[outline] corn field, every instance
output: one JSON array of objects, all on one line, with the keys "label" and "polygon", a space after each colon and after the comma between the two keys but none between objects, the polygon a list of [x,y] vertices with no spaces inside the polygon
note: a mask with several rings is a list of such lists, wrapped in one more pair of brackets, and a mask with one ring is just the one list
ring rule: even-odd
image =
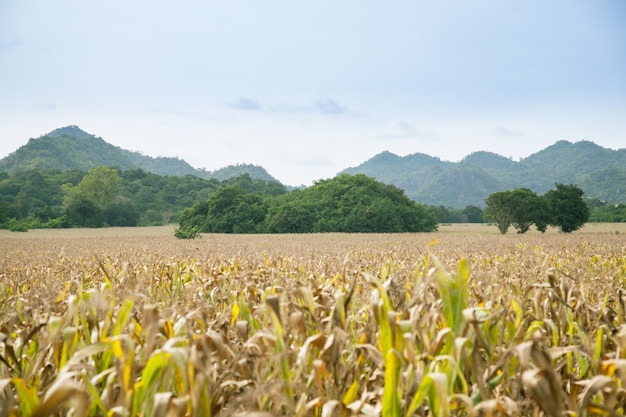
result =
[{"label": "corn field", "polygon": [[495,227],[482,226],[477,230],[441,229],[433,234],[204,235],[198,240],[176,240],[170,228],[35,231],[0,234],[0,417],[9,416],[370,416],[624,416],[626,409],[626,230],[588,229],[572,234],[499,235]]}]

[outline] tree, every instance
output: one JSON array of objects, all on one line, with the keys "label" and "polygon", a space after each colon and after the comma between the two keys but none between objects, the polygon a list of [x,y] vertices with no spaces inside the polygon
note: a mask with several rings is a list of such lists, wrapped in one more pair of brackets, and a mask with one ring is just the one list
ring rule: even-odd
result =
[{"label": "tree", "polygon": [[[309,207],[296,201],[287,201],[281,204],[274,204],[269,208],[267,218],[267,231],[270,233],[303,233],[310,232],[313,228],[316,220],[314,211]],[[297,189],[291,193],[301,193]]]},{"label": "tree", "polygon": [[76,198],[71,200],[66,208],[66,220],[70,227],[72,226],[93,228],[104,227],[105,219],[104,211],[91,200],[86,198]]},{"label": "tree", "polygon": [[318,181],[313,187],[279,196],[273,200],[266,219],[269,231],[328,232],[374,232],[378,233],[401,232],[429,232],[437,229],[437,221],[432,212],[405,196],[402,190],[392,185],[382,183],[362,174],[354,175],[341,174],[331,179]]},{"label": "tree", "polygon": [[107,207],[104,211],[106,222],[109,226],[126,227],[133,227],[138,225],[139,221],[139,214],[134,204],[128,199],[122,198],[110,204]]},{"label": "tree", "polygon": [[539,195],[527,188],[517,188],[512,190],[510,195],[511,217],[511,221],[514,227],[518,229],[518,233],[522,234],[527,232],[535,221],[537,215]]},{"label": "tree", "polygon": [[117,190],[118,185],[122,182],[122,178],[118,174],[117,170],[102,166],[100,167],[92,168],[83,178],[78,185],[65,184],[61,187],[64,194],[64,205],[68,205],[75,199],[86,199],[90,200],[99,208],[103,210],[110,204]]},{"label": "tree", "polygon": [[595,222],[626,222],[626,204],[613,204],[609,205],[599,206],[592,210],[591,208],[590,221]]},{"label": "tree", "polygon": [[536,229],[542,233],[546,231],[548,226],[552,223],[552,213],[546,199],[545,195],[543,196],[539,196],[535,203],[536,205],[534,216],[534,221]]},{"label": "tree", "polygon": [[558,227],[565,233],[569,233],[577,230],[585,224],[589,220],[590,214],[589,208],[583,198],[583,191],[577,185],[572,185],[556,184],[556,190],[550,190],[545,193],[545,198],[550,210],[552,214],[551,225]]},{"label": "tree", "polygon": [[468,223],[484,223],[483,211],[480,207],[472,205],[468,205],[463,209],[462,214],[465,218]]},{"label": "tree", "polygon": [[490,194],[485,201],[486,207],[484,213],[487,218],[493,220],[496,224],[501,234],[505,234],[510,226],[512,221],[512,202],[511,191],[503,191]]},{"label": "tree", "polygon": [[202,232],[221,233],[258,233],[264,231],[264,221],[267,210],[267,208],[261,196],[247,192],[232,186],[229,186],[221,188],[209,197],[207,217]]},{"label": "tree", "polygon": [[[112,201],[118,186],[122,180],[116,170],[104,166],[91,169],[76,186],[70,183],[64,184],[61,186],[64,196],[63,203],[67,217],[66,220],[72,225],[76,225],[82,227],[104,227],[105,219],[108,215],[105,212]],[[114,217],[114,214],[108,214]]]},{"label": "tree", "polygon": [[312,187],[279,195],[263,195],[246,191],[233,186],[225,186],[219,189],[206,200],[195,204],[181,213],[179,220],[181,234],[195,227],[201,232],[240,233],[264,233],[359,232],[424,232],[437,230],[437,222],[434,216],[422,206],[405,196],[403,191],[391,185],[384,184],[364,175],[345,175],[320,181]]}]

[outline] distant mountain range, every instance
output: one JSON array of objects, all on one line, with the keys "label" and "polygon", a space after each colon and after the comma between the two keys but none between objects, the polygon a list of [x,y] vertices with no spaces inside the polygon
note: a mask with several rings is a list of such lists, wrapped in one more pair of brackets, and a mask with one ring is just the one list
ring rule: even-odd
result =
[{"label": "distant mountain range", "polygon": [[257,179],[277,181],[263,167],[247,164],[228,166],[215,171],[210,171],[194,168],[182,159],[171,157],[158,157],[154,158],[140,153],[126,150],[108,143],[101,138],[86,132],[75,126],[67,126],[53,131],[38,138],[30,139],[27,144],[0,160],[0,172],[4,171],[10,174],[22,171],[35,170],[77,170],[86,171],[97,166],[107,166],[125,170],[141,168],[146,171],[161,175],[171,175],[178,176],[193,175],[203,178],[214,178],[221,180],[247,173],[253,178]]},{"label": "distant mountain range", "polygon": [[[471,205],[483,206],[485,198],[493,192],[516,188],[528,188],[540,194],[555,187],[555,183],[576,184],[583,189],[587,197],[597,198],[610,203],[626,203],[626,149],[610,150],[589,141],[576,142],[558,141],[552,145],[519,161],[515,161],[494,153],[483,151],[472,153],[459,162],[451,162],[420,153],[413,154],[402,157],[386,151],[375,156],[358,166],[346,169],[339,173],[364,174],[383,182],[392,184],[404,190],[407,196],[419,202],[457,208],[462,208]],[[96,166],[108,166],[125,170],[139,168],[161,175],[190,175],[221,180],[247,173],[253,178],[277,181],[263,167],[246,164],[230,166],[214,171],[196,169],[180,158],[162,157],[155,158],[120,148],[82,130],[76,126],[66,126],[35,139],[30,139],[27,144],[0,160],[0,172],[14,173],[29,170],[88,170]]]},{"label": "distant mountain range", "polygon": [[590,141],[570,142],[562,140],[517,162],[497,154],[483,151],[472,153],[456,164],[420,153],[400,157],[389,152],[380,153],[357,167],[345,169],[342,173],[355,174],[359,173],[374,177],[380,181],[390,183],[404,190],[408,196],[422,203],[460,208],[470,205],[482,206],[486,197],[491,193],[516,188],[528,188],[540,194],[555,187],[555,183],[576,184],[582,188],[587,197],[597,198],[610,203],[626,203],[626,149],[613,150],[604,148]]}]

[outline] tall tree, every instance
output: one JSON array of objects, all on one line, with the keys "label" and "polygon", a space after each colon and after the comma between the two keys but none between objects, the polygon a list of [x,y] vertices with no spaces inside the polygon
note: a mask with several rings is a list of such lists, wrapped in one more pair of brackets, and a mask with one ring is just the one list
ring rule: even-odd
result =
[{"label": "tall tree", "polygon": [[513,226],[517,229],[520,234],[526,233],[534,222],[537,216],[538,204],[539,196],[534,192],[526,188],[517,188],[512,190],[510,195],[511,213],[511,218]]},{"label": "tall tree", "polygon": [[513,211],[512,202],[511,191],[503,191],[490,194],[485,201],[486,207],[484,211],[486,217],[495,222],[501,234],[506,234],[507,231],[511,224]]},{"label": "tall tree", "polygon": [[560,228],[562,232],[569,233],[577,230],[585,224],[589,220],[590,214],[589,208],[583,198],[583,191],[577,186],[572,184],[568,185],[560,184],[556,184],[556,190],[550,190],[545,193],[545,198],[552,214],[551,224],[556,227]]}]

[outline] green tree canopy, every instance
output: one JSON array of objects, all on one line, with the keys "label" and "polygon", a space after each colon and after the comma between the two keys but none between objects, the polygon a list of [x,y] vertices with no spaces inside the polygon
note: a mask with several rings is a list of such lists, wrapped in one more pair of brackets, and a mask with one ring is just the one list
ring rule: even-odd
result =
[{"label": "green tree canopy", "polygon": [[517,188],[512,190],[509,196],[510,200],[511,214],[511,220],[514,227],[522,234],[527,232],[535,221],[539,207],[538,201],[540,197],[534,192],[526,188]]},{"label": "green tree canopy", "polygon": [[342,174],[331,179],[318,181],[315,185],[302,191],[289,193],[277,199],[275,204],[269,209],[267,223],[270,232],[421,232],[437,230],[437,221],[431,212],[404,195],[404,192],[395,186],[381,183],[370,177],[361,174],[355,175]]},{"label": "green tree canopy", "polygon": [[191,230],[195,227],[204,232],[248,233],[266,232],[273,233],[337,232],[423,232],[436,230],[437,222],[433,215],[422,206],[406,197],[403,191],[391,185],[382,184],[371,178],[364,175],[350,175],[344,174],[328,180],[320,181],[310,188],[279,195],[264,195],[248,192],[233,186],[222,187],[206,201],[197,203],[192,207],[184,211],[180,219],[180,230]]},{"label": "green tree canopy", "polygon": [[105,223],[105,217],[104,210],[95,204],[93,200],[86,198],[77,197],[68,202],[65,213],[66,221],[70,226],[79,227],[97,228],[102,227]]},{"label": "green tree canopy", "polygon": [[511,191],[503,191],[490,194],[485,201],[486,207],[484,212],[486,217],[494,221],[501,234],[505,234],[510,226],[512,221],[513,210],[512,205],[512,195]]},{"label": "green tree canopy", "polygon": [[106,213],[116,193],[118,186],[122,181],[122,178],[118,175],[117,170],[103,166],[90,169],[77,185],[69,183],[61,185],[61,189],[64,195],[63,204],[66,215],[66,222],[70,225],[82,227],[102,227],[106,222],[107,217],[112,218],[116,217]]},{"label": "green tree canopy", "polygon": [[550,190],[545,193],[546,201],[552,214],[551,225],[560,228],[562,232],[569,233],[579,229],[589,220],[590,214],[589,208],[583,198],[583,191],[577,185],[572,185],[556,184],[556,190]]},{"label": "green tree canopy", "polygon": [[548,225],[559,227],[562,231],[567,233],[577,230],[588,221],[590,213],[587,204],[583,199],[583,191],[575,185],[556,184],[556,190],[549,190],[542,196],[537,196],[532,190],[519,188],[514,190],[493,193],[485,200],[486,206],[485,213],[487,217],[495,222],[500,232],[504,235],[511,223],[517,228],[519,233],[525,233],[533,223],[539,231],[545,232]]},{"label": "green tree canopy", "polygon": [[468,205],[463,209],[462,214],[465,218],[468,223],[484,223],[484,218],[483,211],[480,207],[472,205]]},{"label": "green tree canopy", "polygon": [[110,204],[117,190],[118,185],[123,181],[116,170],[105,166],[90,169],[77,186],[70,183],[62,185],[62,190],[64,194],[64,204],[66,207],[74,200],[86,199],[92,201],[94,205],[103,210]]}]

